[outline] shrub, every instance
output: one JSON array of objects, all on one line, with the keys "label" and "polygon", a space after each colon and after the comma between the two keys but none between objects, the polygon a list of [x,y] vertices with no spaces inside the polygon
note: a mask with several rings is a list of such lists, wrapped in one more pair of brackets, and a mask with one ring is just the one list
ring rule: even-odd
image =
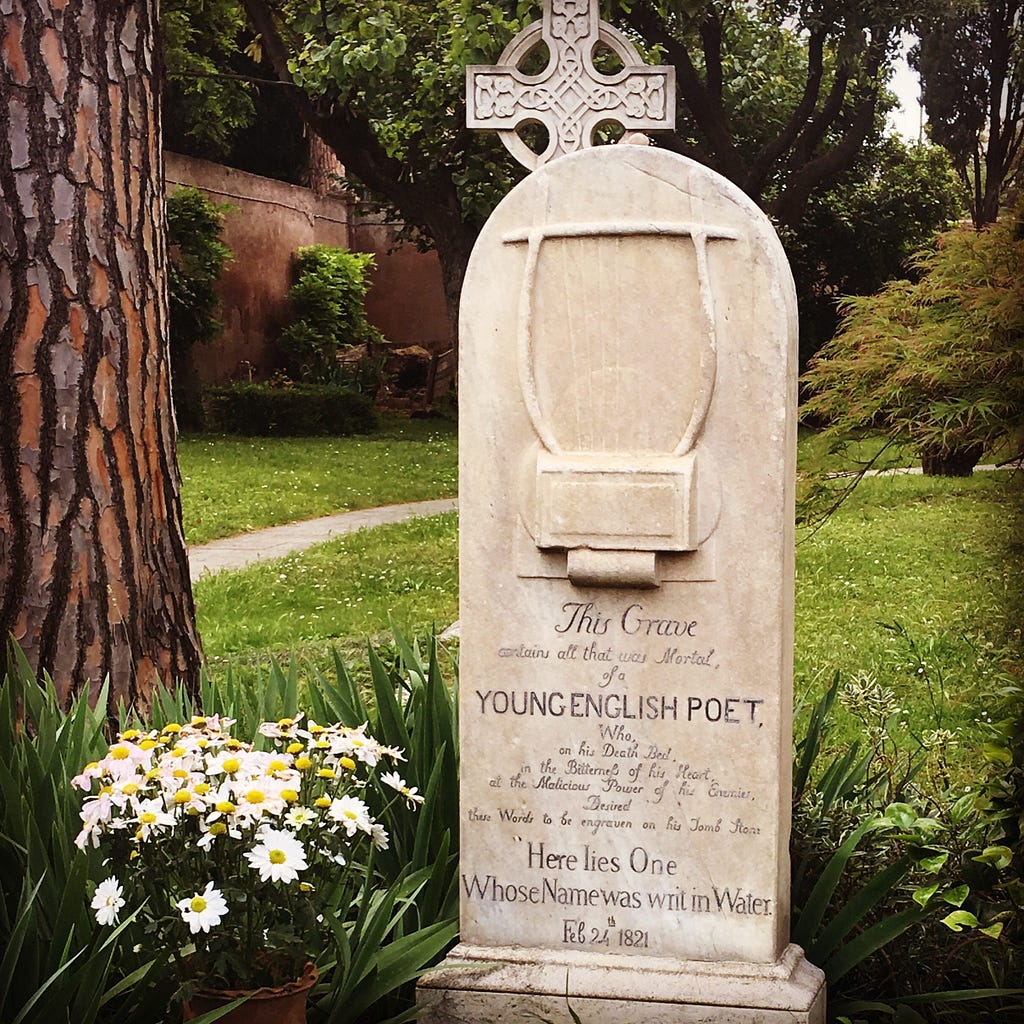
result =
[{"label": "shrub", "polygon": [[[81,799],[68,782],[82,762],[101,760],[108,751],[103,714],[90,710],[86,693],[64,711],[48,678],[37,683],[23,655],[16,651],[0,690],[0,970],[0,1015],[4,1021],[89,1024],[128,1020],[146,1024],[167,1020],[167,1002],[175,987],[165,955],[147,961],[132,950],[145,938],[133,913],[112,931],[99,927],[90,909],[94,879],[109,873],[98,850],[74,847]],[[258,722],[297,714],[302,689],[311,716],[321,722],[337,720],[357,728],[366,723],[387,746],[405,742],[409,758],[401,774],[426,797],[422,812],[410,817],[394,804],[385,820],[393,842],[375,861],[354,901],[355,916],[332,922],[341,955],[319,959],[321,982],[311,995],[310,1022],[334,1024],[410,1021],[414,980],[453,943],[457,930],[458,742],[454,692],[443,683],[433,641],[426,657],[396,634],[396,653],[386,662],[370,652],[371,707],[336,655],[336,678],[317,677],[301,688],[294,661],[285,673],[276,663],[255,689],[237,687],[231,676],[201,681],[202,706],[237,721],[240,731],[252,732]],[[155,690],[150,717],[158,727],[190,720],[199,708],[183,690]],[[139,723],[123,706],[119,713],[121,731]]]},{"label": "shrub", "polygon": [[381,333],[367,322],[364,302],[369,286],[366,275],[374,266],[373,254],[357,253],[324,245],[315,245],[299,249],[294,264],[298,281],[287,293],[293,320],[280,336],[280,346],[303,381],[318,383],[337,383],[339,378],[338,354],[341,349],[381,341]]},{"label": "shrub", "polygon": [[370,397],[339,386],[304,384],[291,384],[281,387],[264,384],[233,384],[209,389],[206,403],[209,428],[221,432],[254,436],[305,436],[318,435],[341,436],[372,433],[378,427],[379,419]]},{"label": "shrub", "polygon": [[195,369],[192,348],[196,343],[209,343],[220,335],[224,324],[218,319],[220,300],[215,288],[225,265],[232,255],[231,250],[220,240],[224,216],[232,206],[215,204],[196,187],[181,187],[167,198],[167,225],[169,250],[168,269],[171,356],[175,407],[180,427],[188,429],[202,429],[202,411],[199,380]]},{"label": "shrub", "polygon": [[826,420],[830,436],[842,438],[867,428],[883,431],[892,441],[912,444],[921,455],[925,473],[968,476],[981,454],[1024,426],[1024,214],[1024,205],[981,233],[962,227],[942,235],[935,250],[917,255],[920,281],[893,281],[878,295],[845,299],[843,329],[823,350],[803,379],[812,396],[804,407],[804,416]]},{"label": "shrub", "polygon": [[[828,982],[830,1019],[925,1021],[912,1006],[943,1006],[943,1019],[964,1021],[999,1020],[1021,1006],[1022,989],[996,986],[1018,985],[1021,954],[1019,887],[1006,841],[1006,813],[984,796],[984,786],[955,794],[929,783],[926,769],[953,737],[938,729],[913,749],[899,745],[895,738],[901,714],[892,694],[873,677],[861,675],[842,686],[839,676],[809,715],[805,735],[795,744],[793,833],[793,941],[804,947],[810,960],[823,968]],[[866,745],[825,754],[830,718],[837,698],[865,721]],[[965,1004],[960,1017],[949,1007]]]}]

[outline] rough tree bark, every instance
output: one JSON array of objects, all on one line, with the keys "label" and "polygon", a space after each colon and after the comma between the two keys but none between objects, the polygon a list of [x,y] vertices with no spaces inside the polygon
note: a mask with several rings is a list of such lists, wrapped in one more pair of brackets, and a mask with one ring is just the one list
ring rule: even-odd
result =
[{"label": "rough tree bark", "polygon": [[156,78],[157,0],[0,0],[0,179],[5,203],[0,213],[0,639],[12,633],[37,670],[50,672],[64,701],[110,676],[112,705],[120,698],[144,706],[156,680],[197,685],[201,658],[181,520],[180,485],[169,381],[162,164]]}]

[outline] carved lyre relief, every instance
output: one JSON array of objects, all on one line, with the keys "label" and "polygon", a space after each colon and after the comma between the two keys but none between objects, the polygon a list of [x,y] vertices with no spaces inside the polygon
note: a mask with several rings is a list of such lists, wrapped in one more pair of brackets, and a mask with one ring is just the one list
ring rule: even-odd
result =
[{"label": "carved lyre relief", "polygon": [[[661,579],[657,556],[696,551],[715,525],[707,511],[718,491],[711,465],[701,463],[697,445],[712,401],[716,371],[716,318],[708,262],[709,243],[737,237],[730,229],[674,222],[552,224],[506,235],[503,243],[527,247],[517,324],[519,380],[524,404],[540,444],[536,459],[532,506],[521,518],[537,549],[566,552],[566,576],[577,585],[657,586]],[[701,501],[700,487],[716,490]]]}]

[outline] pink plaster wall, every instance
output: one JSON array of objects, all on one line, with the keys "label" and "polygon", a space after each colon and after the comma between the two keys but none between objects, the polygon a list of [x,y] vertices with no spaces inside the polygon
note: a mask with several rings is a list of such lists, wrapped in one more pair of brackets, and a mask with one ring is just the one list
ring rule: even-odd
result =
[{"label": "pink plaster wall", "polygon": [[448,347],[449,333],[439,266],[434,253],[420,253],[408,245],[391,252],[393,230],[363,217],[352,196],[318,198],[310,190],[235,170],[224,166],[167,152],[165,158],[168,193],[181,184],[195,185],[216,201],[235,208],[225,215],[223,239],[235,254],[220,280],[224,334],[213,344],[196,346],[195,355],[200,377],[210,384],[245,378],[245,362],[253,365],[257,379],[267,378],[282,362],[274,341],[282,326],[286,310],[285,295],[292,282],[291,261],[297,247],[320,243],[375,253],[377,267],[367,299],[368,317],[390,340],[403,345],[418,344],[434,352]]}]

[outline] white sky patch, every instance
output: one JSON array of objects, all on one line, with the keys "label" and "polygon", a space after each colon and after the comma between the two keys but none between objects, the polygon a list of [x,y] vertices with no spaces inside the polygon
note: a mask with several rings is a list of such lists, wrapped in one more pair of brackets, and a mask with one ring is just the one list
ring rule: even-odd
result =
[{"label": "white sky patch", "polygon": [[917,73],[907,65],[906,54],[916,40],[912,35],[904,33],[901,40],[900,54],[895,64],[895,70],[888,87],[899,97],[900,107],[892,111],[887,117],[890,128],[908,140],[915,141],[922,137],[922,109],[919,101],[920,95],[920,85]]}]

